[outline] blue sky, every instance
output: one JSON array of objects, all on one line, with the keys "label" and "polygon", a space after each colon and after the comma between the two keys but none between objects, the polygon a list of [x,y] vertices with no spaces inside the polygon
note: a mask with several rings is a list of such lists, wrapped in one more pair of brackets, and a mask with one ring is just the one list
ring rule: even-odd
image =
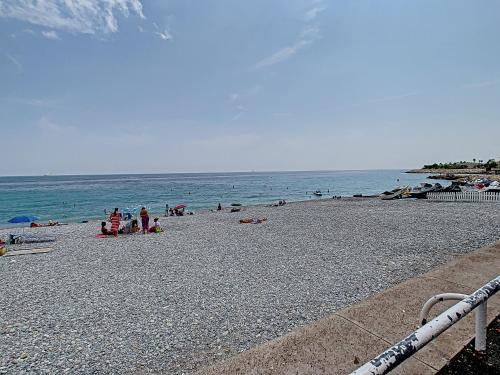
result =
[{"label": "blue sky", "polygon": [[217,171],[408,168],[431,162],[500,157],[500,1],[417,1],[225,0],[85,0],[0,0],[0,121],[4,162],[0,164],[0,175]]}]

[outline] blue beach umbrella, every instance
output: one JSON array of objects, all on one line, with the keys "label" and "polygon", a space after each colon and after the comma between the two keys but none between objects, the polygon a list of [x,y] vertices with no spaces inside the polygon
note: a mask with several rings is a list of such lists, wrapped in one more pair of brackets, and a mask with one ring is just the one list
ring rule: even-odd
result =
[{"label": "blue beach umbrella", "polygon": [[12,218],[7,222],[10,223],[15,224],[20,223],[24,223],[33,222],[39,219],[38,217],[34,216],[17,216]]}]

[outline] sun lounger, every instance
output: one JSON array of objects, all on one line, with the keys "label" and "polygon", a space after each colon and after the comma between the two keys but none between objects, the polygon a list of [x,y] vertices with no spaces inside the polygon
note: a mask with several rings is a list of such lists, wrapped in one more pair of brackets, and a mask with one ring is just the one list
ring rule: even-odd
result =
[{"label": "sun lounger", "polygon": [[52,236],[33,235],[23,234],[10,234],[9,237],[9,242],[10,244],[35,243],[39,243],[52,242],[56,241],[56,237]]}]

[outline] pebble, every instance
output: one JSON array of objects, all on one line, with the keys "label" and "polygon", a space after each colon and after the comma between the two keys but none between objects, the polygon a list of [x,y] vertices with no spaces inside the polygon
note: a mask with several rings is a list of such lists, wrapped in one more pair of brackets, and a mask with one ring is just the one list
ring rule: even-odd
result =
[{"label": "pebble", "polygon": [[[203,213],[185,217],[160,219],[165,233],[100,239],[95,237],[100,225],[100,221],[49,228],[26,229],[26,231],[58,236],[51,253],[19,257],[14,262],[0,257],[0,274],[9,286],[0,292],[0,373],[151,373],[191,374],[196,370],[326,316],[341,308],[408,279],[422,274],[454,257],[498,240],[500,231],[499,207],[497,203],[444,203],[421,201],[393,201],[340,199],[288,204],[282,207],[247,206],[242,213]],[[245,216],[269,218],[266,224],[242,225],[237,222]],[[2,229],[0,235],[4,239],[11,230]]]}]

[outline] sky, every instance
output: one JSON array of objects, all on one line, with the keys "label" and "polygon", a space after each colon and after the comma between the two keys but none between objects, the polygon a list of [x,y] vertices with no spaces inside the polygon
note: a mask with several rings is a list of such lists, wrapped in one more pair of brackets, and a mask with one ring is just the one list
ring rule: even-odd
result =
[{"label": "sky", "polygon": [[252,0],[0,0],[0,126],[2,158],[0,175],[196,172],[413,168],[427,163],[477,159],[500,158],[500,1],[426,0],[340,0]]}]

